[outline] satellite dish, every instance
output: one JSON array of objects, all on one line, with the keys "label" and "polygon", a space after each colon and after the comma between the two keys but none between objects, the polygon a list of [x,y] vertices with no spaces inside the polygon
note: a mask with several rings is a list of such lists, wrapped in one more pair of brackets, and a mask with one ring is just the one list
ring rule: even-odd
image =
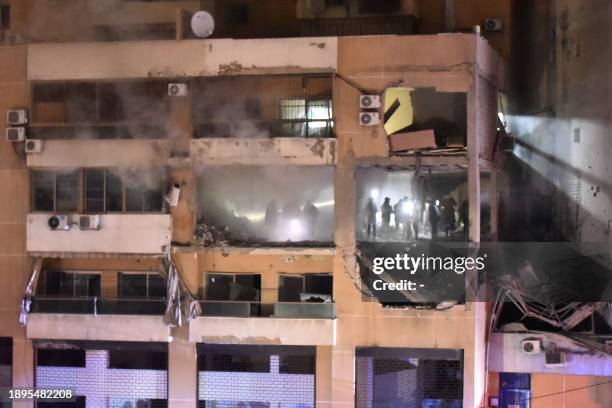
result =
[{"label": "satellite dish", "polygon": [[191,28],[195,36],[201,38],[205,38],[209,37],[213,33],[215,25],[213,17],[211,14],[205,11],[198,11],[193,14],[191,21]]}]

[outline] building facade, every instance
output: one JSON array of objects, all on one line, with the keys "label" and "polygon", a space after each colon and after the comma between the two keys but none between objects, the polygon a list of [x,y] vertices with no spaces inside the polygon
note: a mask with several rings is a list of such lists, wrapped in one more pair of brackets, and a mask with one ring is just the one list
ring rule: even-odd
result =
[{"label": "building facade", "polygon": [[[0,177],[5,199],[1,201],[1,318],[2,353],[0,381],[18,387],[67,387],[75,390],[81,407],[148,406],[264,407],[481,406],[485,398],[487,311],[486,303],[466,301],[441,310],[390,306],[374,299],[362,286],[359,255],[376,241],[405,242],[404,233],[420,233],[394,220],[397,231],[366,231],[363,209],[368,197],[390,196],[394,203],[412,192],[410,185],[420,176],[429,187],[426,200],[452,198],[465,206],[463,241],[495,240],[497,220],[497,172],[494,155],[498,90],[504,83],[502,60],[483,37],[472,33],[419,35],[329,36],[253,39],[194,39],[184,35],[182,14],[199,8],[199,2],[145,2],[150,20],[131,25],[127,8],[122,15],[130,29],[119,32],[85,14],[81,42],[70,30],[50,32],[37,19],[37,2],[23,2],[30,7],[12,3],[11,28],[5,31],[16,44],[0,47],[0,110],[24,112],[28,121],[14,120],[2,114],[1,126],[24,129],[24,141],[0,141]],[[414,121],[423,129],[435,129],[437,149],[427,153],[395,152],[383,127],[387,119],[381,110],[380,125],[364,126],[360,95],[382,95],[390,89],[410,89]],[[444,236],[444,231],[434,232],[421,211],[421,238]],[[236,8],[226,24],[242,14]],[[305,24],[310,33],[324,28]],[[138,38],[148,23],[147,38]],[[164,36],[170,22],[172,39]]]}]

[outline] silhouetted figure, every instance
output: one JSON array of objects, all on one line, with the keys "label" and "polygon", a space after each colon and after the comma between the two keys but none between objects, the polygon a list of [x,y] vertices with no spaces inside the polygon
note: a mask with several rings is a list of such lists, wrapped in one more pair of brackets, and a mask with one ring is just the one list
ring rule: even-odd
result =
[{"label": "silhouetted figure", "polygon": [[404,230],[406,227],[405,219],[406,221],[406,216],[403,211],[403,206],[405,201],[405,197],[398,200],[398,202],[393,206],[393,210],[395,215],[395,227],[396,231],[400,231],[400,225],[404,225],[402,227]]},{"label": "silhouetted figure", "polygon": [[447,237],[450,237],[452,232],[454,232],[456,225],[455,208],[457,203],[451,196],[447,196],[444,202],[443,211],[443,220],[445,232]]},{"label": "silhouetted figure", "polygon": [[264,224],[269,232],[273,231],[277,228],[278,224],[279,217],[280,215],[276,200],[271,200],[267,205],[265,213]]},{"label": "silhouetted figure", "polygon": [[306,202],[303,208],[303,215],[306,223],[306,227],[307,231],[306,231],[308,239],[314,239],[315,235],[316,227],[319,215],[319,211],[317,207],[310,201],[306,201]]},{"label": "silhouetted figure", "polygon": [[469,231],[469,207],[468,200],[466,199],[464,200],[463,200],[459,208],[459,219],[460,221],[463,225],[463,232],[467,235]]},{"label": "silhouetted figure", "polygon": [[365,213],[366,229],[368,239],[372,235],[375,239],[376,235],[376,218],[377,208],[374,202],[373,198],[370,197],[364,209]]},{"label": "silhouetted figure", "polygon": [[389,197],[385,197],[384,202],[381,207],[382,227],[384,231],[388,231],[390,227],[390,225],[391,215],[394,211],[391,205],[390,204],[390,199]]},{"label": "silhouetted figure", "polygon": [[432,240],[436,240],[438,237],[438,227],[440,219],[439,209],[434,200],[430,200],[428,216],[431,227],[431,234]]}]

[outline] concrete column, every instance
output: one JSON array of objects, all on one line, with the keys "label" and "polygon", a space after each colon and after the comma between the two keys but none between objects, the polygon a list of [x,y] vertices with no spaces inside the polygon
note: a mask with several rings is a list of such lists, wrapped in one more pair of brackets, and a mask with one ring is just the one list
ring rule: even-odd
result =
[{"label": "concrete column", "polygon": [[[18,388],[33,388],[35,383],[34,362],[34,351],[32,346],[32,342],[24,337],[13,337],[13,358],[12,373],[13,387]],[[21,402],[12,404],[14,408],[33,408],[34,406],[33,402]]]},{"label": "concrete column", "polygon": [[355,406],[355,353],[354,349],[342,349],[336,346],[332,351],[332,402],[331,406],[335,407],[352,408]]},{"label": "concrete column", "polygon": [[467,142],[468,166],[468,189],[469,211],[469,240],[472,242],[480,242],[480,180],[479,153],[478,132],[479,134],[478,117],[479,102],[477,93],[478,89],[479,76],[475,75],[473,84],[467,96],[467,112],[468,116],[467,129]]},{"label": "concrete column", "polygon": [[169,408],[194,408],[197,404],[197,361],[196,344],[188,341],[188,327],[184,326],[173,330],[173,339],[168,346],[168,404]]},{"label": "concrete column", "polygon": [[489,194],[490,196],[490,217],[491,239],[496,242],[498,238],[499,216],[499,208],[498,185],[498,174],[497,169],[495,166],[491,169],[490,178]]},{"label": "concrete column", "polygon": [[318,346],[316,349],[316,385],[315,383],[316,391],[316,408],[332,408],[332,347],[328,346]]}]

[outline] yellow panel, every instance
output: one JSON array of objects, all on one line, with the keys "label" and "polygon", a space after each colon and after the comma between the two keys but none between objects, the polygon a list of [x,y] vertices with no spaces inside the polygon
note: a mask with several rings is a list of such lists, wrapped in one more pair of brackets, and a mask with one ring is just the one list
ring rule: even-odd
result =
[{"label": "yellow panel", "polygon": [[384,125],[385,132],[389,135],[399,131],[409,126],[413,123],[413,109],[411,97],[411,92],[415,89],[405,87],[397,88],[387,88],[384,93],[384,118],[386,119]]}]

